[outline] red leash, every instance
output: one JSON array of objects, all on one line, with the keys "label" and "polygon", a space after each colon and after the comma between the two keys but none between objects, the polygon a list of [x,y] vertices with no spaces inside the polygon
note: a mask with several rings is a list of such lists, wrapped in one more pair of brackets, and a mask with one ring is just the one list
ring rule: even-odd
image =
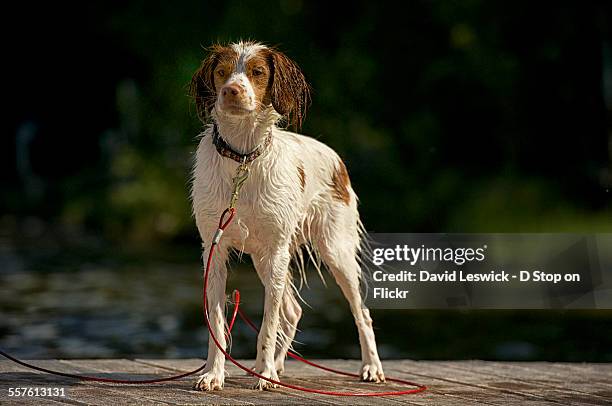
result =
[{"label": "red leash", "polygon": [[[389,381],[415,387],[415,389],[396,391],[370,392],[364,393],[327,391],[302,387],[270,379],[244,366],[237,361],[220,345],[211,328],[208,312],[207,298],[208,276],[215,249],[218,244],[222,234],[235,217],[235,211],[233,207],[225,210],[220,218],[219,227],[210,248],[205,270],[203,288],[203,304],[205,320],[211,337],[220,351],[235,365],[249,374],[277,385],[305,392],[336,396],[354,396],[363,397],[392,396],[413,394],[425,391],[427,387],[423,385],[396,378],[385,378]],[[177,380],[197,373],[205,369],[206,363],[190,372],[163,378],[139,380],[129,380],[106,378],[66,373],[52,370],[36,366],[20,360],[0,350],[0,355],[16,363],[28,368],[55,375],[86,381],[92,381],[121,384],[151,384]],[[252,330],[258,333],[258,328],[242,311],[239,307],[240,303],[240,291],[234,290],[234,307],[228,329],[228,334],[232,330],[237,314],[247,323]],[[361,378],[358,374],[351,373],[323,366],[301,357],[289,350],[288,356],[309,365],[329,372],[352,377]],[[229,214],[228,220],[224,218]]]}]

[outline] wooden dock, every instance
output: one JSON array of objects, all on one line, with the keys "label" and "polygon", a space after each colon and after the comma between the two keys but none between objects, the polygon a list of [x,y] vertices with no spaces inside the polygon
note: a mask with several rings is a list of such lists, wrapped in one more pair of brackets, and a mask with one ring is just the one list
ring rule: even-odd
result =
[{"label": "wooden dock", "polygon": [[[6,360],[0,360],[0,405],[14,404],[130,405],[327,405],[335,404],[370,405],[377,404],[394,405],[612,405],[612,364],[462,361],[418,361],[403,360],[382,362],[387,375],[421,383],[430,387],[426,392],[413,395],[378,398],[332,397],[282,389],[260,392],[250,389],[254,380],[228,362],[225,390],[205,393],[191,389],[194,376],[168,383],[138,386],[79,382],[30,370]],[[147,379],[195,369],[203,362],[198,359],[170,360],[136,359],[107,359],[103,360],[49,360],[31,361],[37,365],[70,373],[93,374],[103,377]],[[298,385],[331,390],[372,391],[402,389],[398,384],[369,384],[331,374],[291,360],[287,362],[285,375],[281,379]],[[9,388],[16,387],[65,387],[65,397],[8,397]],[[358,370],[360,363],[355,360],[322,360],[321,364],[353,372]],[[254,361],[243,361],[249,366]]]}]

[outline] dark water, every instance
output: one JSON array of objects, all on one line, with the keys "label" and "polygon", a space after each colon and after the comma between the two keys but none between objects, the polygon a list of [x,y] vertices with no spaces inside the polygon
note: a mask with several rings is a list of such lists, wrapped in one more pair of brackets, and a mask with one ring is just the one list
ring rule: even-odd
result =
[{"label": "dark water", "polygon": [[[191,254],[191,261],[185,261],[187,254],[183,249],[178,258],[161,258],[159,253],[128,253],[110,250],[103,256],[95,249],[89,250],[81,246],[74,250],[44,247],[40,248],[17,246],[4,239],[0,247],[0,311],[0,346],[20,356],[35,358],[60,357],[79,357],[86,358],[127,356],[200,357],[205,355],[207,333],[203,323],[201,307],[201,287],[202,279],[199,252],[195,249]],[[313,312],[304,318],[304,324],[312,327],[300,333],[299,341],[313,342],[315,350],[324,352],[336,339],[333,327],[344,318],[350,321],[350,314],[336,286],[326,289],[313,271],[309,281],[313,289],[304,290],[304,298],[312,308],[326,310]],[[242,306],[254,320],[260,320],[263,306],[263,289],[251,265],[233,262],[228,279],[228,293],[237,287],[241,292]],[[255,335],[239,321],[234,330],[233,354],[240,357],[254,357]],[[355,356],[359,355],[356,332],[353,332],[344,353]],[[317,328],[312,326],[314,321],[324,327]],[[318,322],[322,317],[327,321]]]},{"label": "dark water", "polygon": [[[205,357],[207,336],[201,313],[201,269],[197,241],[193,246],[132,250],[82,242],[73,247],[46,239],[37,244],[18,242],[3,237],[0,241],[0,347],[24,358],[173,357]],[[612,311],[424,311],[372,310],[380,352],[382,358],[453,359],[475,358],[512,360],[612,361]],[[348,307],[332,278],[327,276],[328,288],[324,287],[313,270],[309,279],[310,287],[301,292],[311,308],[305,306],[296,349],[305,355],[315,357],[359,357],[358,339]],[[255,320],[260,321],[263,304],[263,290],[250,263],[232,265],[228,282],[228,292],[235,288],[241,289],[244,310]],[[255,357],[255,336],[239,320],[235,328],[232,352],[236,357]]]}]

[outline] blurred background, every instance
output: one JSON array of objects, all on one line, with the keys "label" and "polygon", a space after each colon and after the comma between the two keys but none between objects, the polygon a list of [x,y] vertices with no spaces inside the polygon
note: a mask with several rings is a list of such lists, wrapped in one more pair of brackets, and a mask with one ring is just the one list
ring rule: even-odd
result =
[{"label": "blurred background", "polygon": [[[299,63],[314,90],[313,103],[302,131],[331,145],[345,160],[361,202],[362,219],[370,232],[612,232],[612,12],[605,2],[567,2],[407,1],[396,5],[370,1],[352,2],[334,11],[330,3],[298,0],[222,2],[157,2],[135,1],[23,4],[4,12],[3,38],[4,99],[0,159],[0,346],[23,357],[204,357],[206,334],[200,310],[200,244],[188,201],[190,170],[201,126],[186,87],[210,43],[249,38],[276,45]],[[612,361],[612,311],[377,311],[372,312],[383,358]],[[305,311],[296,349],[312,357],[359,357],[358,339],[347,305],[333,282],[324,290],[313,274],[304,296],[313,308]],[[228,285],[242,289],[248,314],[261,317],[263,291],[248,261],[234,264]],[[256,338],[239,324],[233,347],[234,355],[253,358]]]}]

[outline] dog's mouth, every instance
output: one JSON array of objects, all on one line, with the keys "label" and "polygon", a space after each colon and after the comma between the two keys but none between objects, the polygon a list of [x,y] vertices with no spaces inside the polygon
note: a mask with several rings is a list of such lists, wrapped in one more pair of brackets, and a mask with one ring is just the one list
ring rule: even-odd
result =
[{"label": "dog's mouth", "polygon": [[237,104],[224,104],[226,105],[222,105],[222,111],[232,115],[245,115],[253,113],[255,111],[252,109],[250,109]]}]

